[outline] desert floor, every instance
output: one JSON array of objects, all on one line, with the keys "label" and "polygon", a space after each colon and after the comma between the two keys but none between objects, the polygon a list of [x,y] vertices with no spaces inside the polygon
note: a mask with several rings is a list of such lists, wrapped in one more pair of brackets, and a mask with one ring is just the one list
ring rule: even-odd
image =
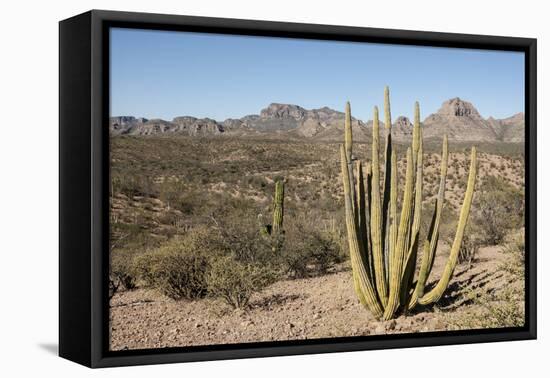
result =
[{"label": "desert floor", "polygon": [[[235,311],[214,300],[178,301],[171,300],[151,290],[140,289],[117,293],[111,301],[111,350],[118,350],[216,344],[224,344],[284,340],[294,340],[397,333],[410,333],[434,331],[521,325],[524,304],[522,274],[517,272],[511,256],[505,253],[498,247],[485,247],[480,250],[470,269],[465,265],[458,265],[449,288],[438,304],[419,309],[390,321],[377,321],[359,303],[354,293],[350,269],[346,263],[338,265],[331,274],[305,279],[279,281],[253,297],[250,309]],[[442,250],[436,260],[431,279],[432,283],[443,269],[448,251]]]}]

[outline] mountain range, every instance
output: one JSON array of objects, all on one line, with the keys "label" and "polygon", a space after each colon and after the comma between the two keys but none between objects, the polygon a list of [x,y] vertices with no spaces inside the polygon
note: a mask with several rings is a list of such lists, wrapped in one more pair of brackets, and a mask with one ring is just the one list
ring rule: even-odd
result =
[{"label": "mountain range", "polygon": [[[227,135],[240,136],[254,136],[296,138],[311,138],[322,141],[342,141],[344,129],[344,113],[326,107],[308,110],[297,105],[272,103],[257,114],[248,115],[238,119],[227,119],[221,122],[208,118],[197,118],[189,116],[177,117],[170,121],[159,119],[149,119],[126,116],[110,117],[110,127],[111,135],[146,135],[173,134],[195,136]],[[422,123],[424,138],[440,138],[446,133],[450,140],[460,141],[501,142],[520,143],[524,141],[525,129],[524,113],[518,113],[506,119],[483,118],[472,104],[457,97],[444,102],[438,111],[426,117]],[[398,116],[392,125],[392,135],[397,140],[406,140],[412,137],[412,123],[407,117]],[[352,128],[355,141],[365,141],[371,138],[372,120],[366,122],[352,117]],[[382,121],[379,127],[383,127]]]}]

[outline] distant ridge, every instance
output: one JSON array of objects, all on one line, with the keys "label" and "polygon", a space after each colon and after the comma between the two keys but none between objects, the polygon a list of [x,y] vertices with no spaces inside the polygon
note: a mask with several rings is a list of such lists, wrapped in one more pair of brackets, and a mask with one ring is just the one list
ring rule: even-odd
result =
[{"label": "distant ridge", "polygon": [[[170,121],[159,119],[148,119],[131,116],[110,117],[110,131],[112,135],[150,135],[167,134],[197,136],[215,136],[220,135],[310,138],[322,141],[342,141],[344,125],[344,113],[327,107],[308,110],[297,105],[290,104],[272,103],[257,114],[248,115],[238,119],[227,119],[221,122],[207,118],[200,119],[190,116],[177,117]],[[498,119],[491,117],[485,120],[471,103],[457,97],[445,101],[437,112],[427,116],[423,122],[423,134],[425,138],[437,138],[447,134],[451,141],[504,142],[520,143],[524,141],[525,121],[523,113],[518,113],[508,118]],[[399,116],[393,120],[392,135],[397,140],[406,140],[412,137],[412,123],[407,117]],[[354,117],[351,122],[356,141],[365,141],[370,138],[372,127],[372,120],[365,122]],[[382,128],[384,123],[380,122]]]}]

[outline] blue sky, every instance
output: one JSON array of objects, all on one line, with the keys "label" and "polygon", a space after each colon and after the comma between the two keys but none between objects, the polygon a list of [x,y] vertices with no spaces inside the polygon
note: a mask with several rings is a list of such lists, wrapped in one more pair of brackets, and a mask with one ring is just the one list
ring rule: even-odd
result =
[{"label": "blue sky", "polygon": [[343,111],[346,100],[351,101],[353,116],[364,120],[371,119],[373,105],[383,105],[383,92],[385,84],[390,86],[393,118],[402,115],[411,117],[415,100],[420,102],[422,118],[438,110],[442,102],[450,98],[459,97],[473,103],[484,117],[503,118],[524,110],[524,53],[342,42],[204,34],[114,28],[111,32],[111,115],[130,115],[171,120],[175,116],[187,115],[212,118],[221,121],[227,118],[239,118],[248,114],[256,114],[270,103],[275,102],[296,104],[309,109],[326,106]]}]

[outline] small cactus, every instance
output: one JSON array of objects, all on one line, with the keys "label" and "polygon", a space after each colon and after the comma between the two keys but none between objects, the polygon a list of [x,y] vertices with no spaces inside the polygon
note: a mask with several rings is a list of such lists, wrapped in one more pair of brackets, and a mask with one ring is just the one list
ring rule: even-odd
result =
[{"label": "small cactus", "polygon": [[284,203],[284,179],[277,179],[275,183],[275,190],[273,204],[273,215],[272,224],[264,224],[262,214],[258,215],[258,217],[260,228],[260,233],[265,236],[270,235],[275,235],[279,234],[283,232]]},{"label": "small cactus", "polygon": [[283,228],[284,204],[284,180],[277,180],[275,184],[275,192],[273,206],[273,213],[272,234],[277,234],[281,232]]},{"label": "small cactus", "polygon": [[[423,147],[419,103],[415,103],[415,112],[412,145],[407,150],[406,158],[407,162],[404,189],[399,220],[397,216],[398,179],[397,174],[397,155],[391,140],[391,118],[389,92],[387,86],[384,93],[385,127],[385,175],[383,183],[380,178],[378,108],[374,108],[372,147],[372,162],[365,164],[367,174],[363,176],[363,163],[353,158],[352,147],[351,118],[350,104],[346,103],[345,122],[345,142],[341,149],[341,166],[343,179],[347,235],[353,275],[354,288],[360,301],[376,318],[391,319],[400,311],[407,311],[418,305],[425,305],[436,302],[441,298],[449,283],[456,265],[459,251],[471,207],[476,177],[476,148],[472,147],[468,182],[454,241],[445,268],[437,284],[428,292],[424,293],[426,283],[432,268],[436,251],[444,196],[448,159],[448,139],[444,136],[441,164],[439,190],[430,226],[423,244],[420,239],[420,229],[422,213]],[[415,282],[415,275],[418,249],[422,245],[422,262]]]}]

